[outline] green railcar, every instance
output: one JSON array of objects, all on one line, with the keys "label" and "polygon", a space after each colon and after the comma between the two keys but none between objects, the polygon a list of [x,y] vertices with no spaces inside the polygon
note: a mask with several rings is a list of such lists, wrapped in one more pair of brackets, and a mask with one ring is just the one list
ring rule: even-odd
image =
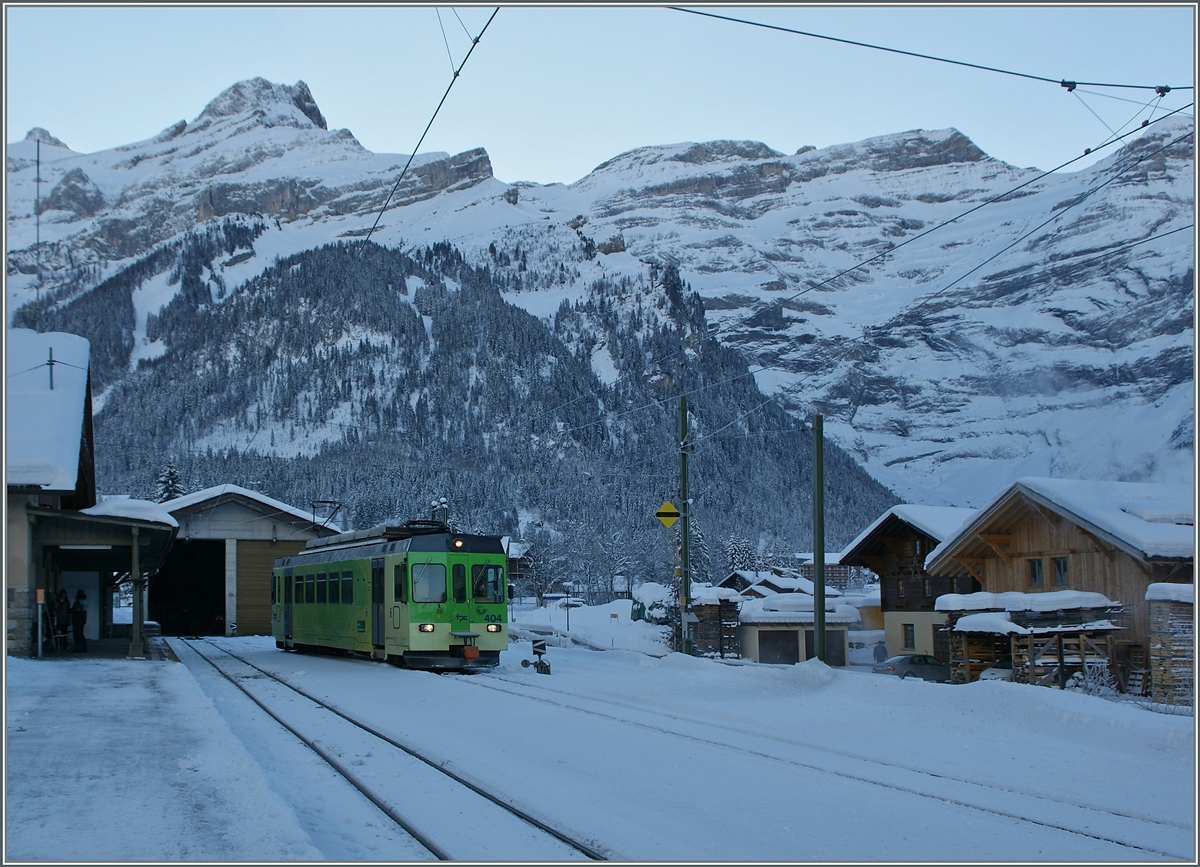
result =
[{"label": "green railcar", "polygon": [[508,641],[505,554],[500,537],[458,533],[442,521],[430,520],[341,534],[309,542],[304,552],[275,561],[272,584],[272,631],[278,648],[301,651],[329,650],[359,653],[417,669],[462,670],[496,666]]}]

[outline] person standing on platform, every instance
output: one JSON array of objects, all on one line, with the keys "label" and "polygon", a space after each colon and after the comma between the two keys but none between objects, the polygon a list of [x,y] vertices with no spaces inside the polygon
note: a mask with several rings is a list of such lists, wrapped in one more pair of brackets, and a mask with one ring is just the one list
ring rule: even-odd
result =
[{"label": "person standing on platform", "polygon": [[76,593],[75,601],[71,608],[72,626],[73,626],[74,652],[87,652],[86,638],[84,634],[84,628],[87,618],[87,596],[81,587]]}]

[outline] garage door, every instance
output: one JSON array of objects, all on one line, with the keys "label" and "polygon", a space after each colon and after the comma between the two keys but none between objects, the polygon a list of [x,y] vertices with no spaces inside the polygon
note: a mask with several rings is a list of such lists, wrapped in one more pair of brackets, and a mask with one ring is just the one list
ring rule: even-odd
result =
[{"label": "garage door", "polygon": [[799,662],[799,635],[798,630],[774,630],[772,631],[760,631],[758,636],[759,642],[759,661],[763,663],[784,664],[794,664]]}]

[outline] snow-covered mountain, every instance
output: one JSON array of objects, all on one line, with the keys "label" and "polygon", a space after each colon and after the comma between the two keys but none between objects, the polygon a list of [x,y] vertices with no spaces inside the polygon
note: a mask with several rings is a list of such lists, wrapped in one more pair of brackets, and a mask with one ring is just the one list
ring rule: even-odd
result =
[{"label": "snow-covered mountain", "polygon": [[[616,156],[573,185],[506,184],[493,177],[485,150],[417,156],[373,232],[370,241],[412,253],[444,242],[499,281],[504,298],[544,320],[607,385],[632,372],[613,361],[610,319],[643,315],[632,301],[672,268],[702,297],[710,334],[754,364],[757,385],[799,415],[822,411],[828,437],[855,455],[867,472],[909,502],[975,507],[1020,475],[1175,481],[1191,477],[1193,464],[1193,120],[1177,117],[1151,124],[1084,172],[1049,174],[992,160],[958,130],[913,131],[786,155],[757,142],[725,141],[646,147]],[[94,373],[102,390],[115,387],[145,363],[171,352],[172,336],[161,327],[163,310],[190,284],[203,305],[226,305],[284,257],[369,234],[408,157],[367,152],[348,130],[330,132],[308,89],[254,79],[222,92],[191,124],[181,121],[150,140],[88,155],[75,153],[42,129],[7,147],[7,299],[10,321],[39,327],[84,319],[111,356]],[[249,234],[181,280],[178,252],[198,232],[235,234],[234,225]],[[124,292],[130,309],[119,329],[96,322],[110,300],[86,300],[98,292]],[[310,450],[339,435],[334,429],[305,439]],[[35,184],[35,142],[40,141],[42,185]]]}]

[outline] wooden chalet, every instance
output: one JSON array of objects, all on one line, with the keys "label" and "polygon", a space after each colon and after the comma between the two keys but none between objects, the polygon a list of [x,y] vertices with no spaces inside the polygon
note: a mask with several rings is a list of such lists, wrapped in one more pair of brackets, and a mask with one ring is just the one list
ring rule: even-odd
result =
[{"label": "wooden chalet", "polygon": [[910,505],[898,505],[888,510],[850,543],[840,556],[840,563],[847,568],[866,567],[879,577],[879,603],[888,654],[927,654],[949,662],[949,648],[944,630],[945,615],[935,610],[935,601],[945,593],[967,593],[980,589],[979,583],[963,568],[957,574],[932,576],[924,568],[925,557],[945,538],[977,513],[972,509]]},{"label": "wooden chalet", "polygon": [[[1108,661],[1121,688],[1137,687],[1149,661],[1150,613],[1144,597],[1151,583],[1193,583],[1193,493],[1190,485],[1023,478],[1011,485],[931,552],[924,565],[931,576],[955,576],[967,571],[986,592],[1034,594],[1069,590],[1093,593],[1121,606],[1119,635],[1112,638]],[[1002,643],[1011,636],[998,634]]]}]

